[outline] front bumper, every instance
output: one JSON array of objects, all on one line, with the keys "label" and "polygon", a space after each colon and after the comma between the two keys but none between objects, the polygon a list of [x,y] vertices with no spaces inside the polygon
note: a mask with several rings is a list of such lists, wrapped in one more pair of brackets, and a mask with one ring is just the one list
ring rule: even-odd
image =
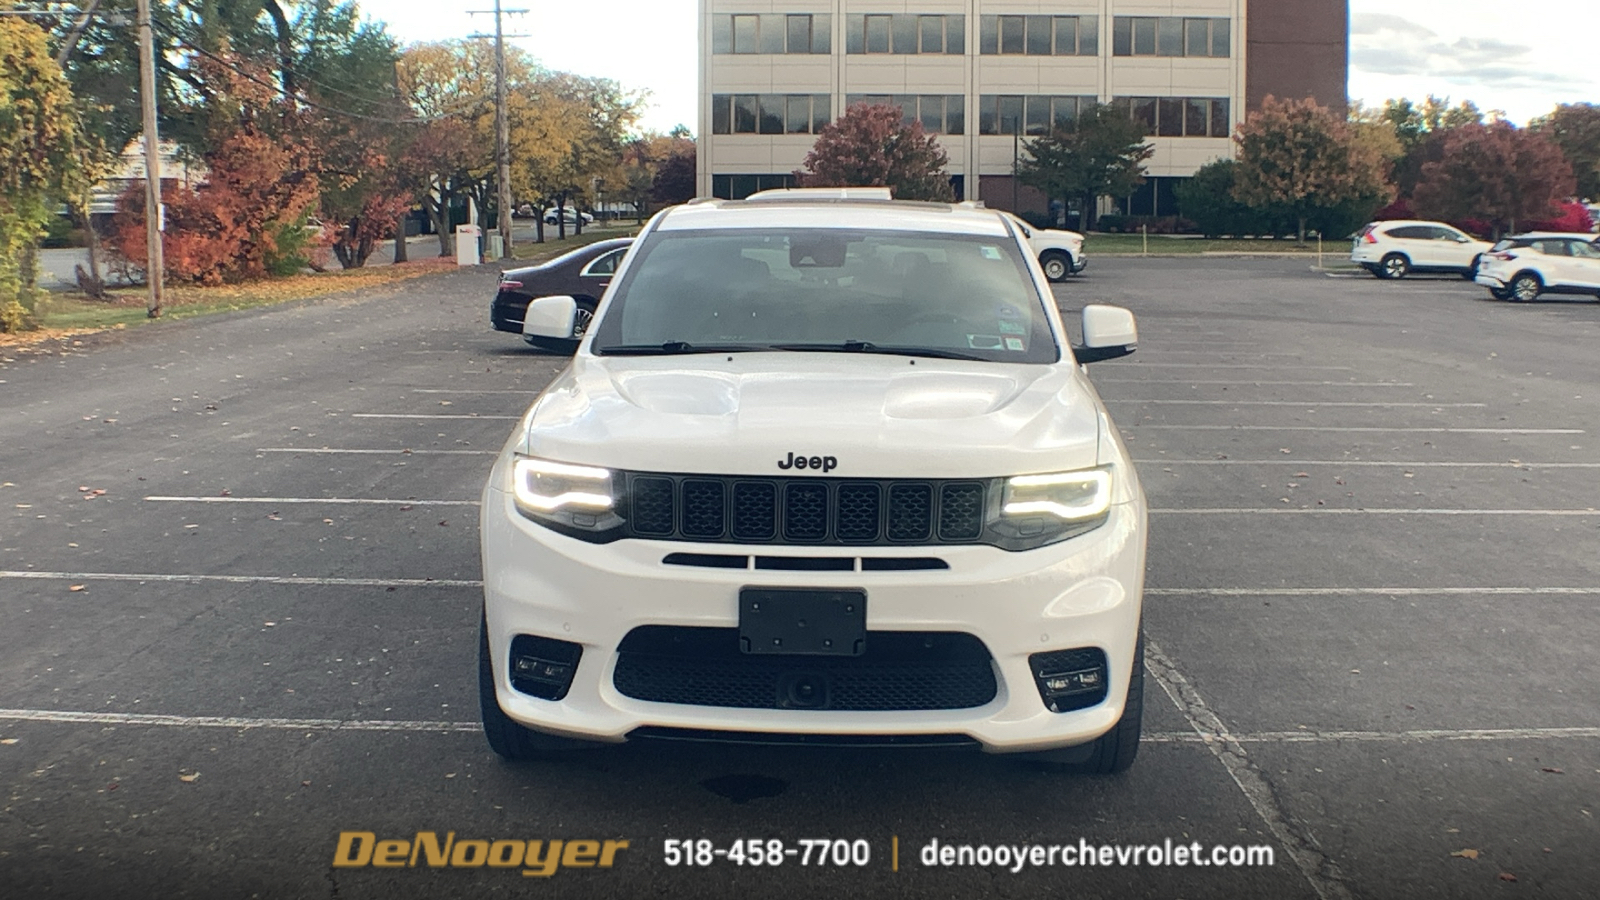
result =
[{"label": "front bumper", "polygon": [[1081,252],[1073,256],[1073,261],[1071,267],[1071,272],[1075,274],[1083,271],[1087,266],[1087,258]]},{"label": "front bumper", "polygon": [[[600,546],[561,535],[524,519],[507,493],[492,487],[485,489],[481,525],[486,613],[498,703],[508,716],[538,731],[602,741],[623,741],[636,729],[815,735],[963,735],[998,753],[1082,745],[1106,733],[1121,717],[1140,625],[1147,513],[1142,499],[1114,506],[1106,524],[1087,534],[1037,550],[1010,552],[989,546],[853,547],[744,546],[630,539]],[[997,687],[993,700],[973,708],[876,712],[804,709],[730,708],[637,700],[621,693],[614,683],[619,645],[630,631],[645,625],[736,628],[740,587],[860,588],[866,590],[868,641],[874,631],[958,632],[973,635],[989,650]],[[1084,709],[1056,714],[1045,708],[1028,662],[1031,653],[1097,647],[1108,657],[1108,689],[1105,701]],[[938,556],[950,565],[945,571],[801,571],[697,568],[664,564],[667,553],[742,553],[782,556]],[[520,633],[581,644],[583,650],[570,689],[561,701],[545,701],[512,689],[508,669],[511,641]]]}]

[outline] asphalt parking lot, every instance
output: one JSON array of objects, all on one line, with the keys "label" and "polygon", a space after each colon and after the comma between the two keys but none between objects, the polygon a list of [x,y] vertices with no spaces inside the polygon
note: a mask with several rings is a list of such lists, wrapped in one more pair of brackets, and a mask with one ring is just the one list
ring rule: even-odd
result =
[{"label": "asphalt parking lot", "polygon": [[[1591,896],[1600,882],[1600,511],[1600,303],[1500,304],[1461,279],[1333,277],[1292,259],[1100,259],[1056,293],[1069,315],[1087,301],[1125,304],[1140,317],[1140,352],[1090,370],[1138,462],[1153,511],[1147,601],[1150,685],[1140,759],[1126,776],[1095,779],[979,754],[636,745],[539,765],[507,766],[492,756],[476,727],[476,637],[480,604],[475,500],[493,456],[526,404],[563,363],[486,329],[492,271],[452,272],[357,297],[114,334],[51,355],[2,354],[0,386],[0,883],[16,896],[175,897],[790,896],[1328,898]],[[474,838],[629,840],[615,866],[525,879],[514,869],[332,869],[340,831],[408,839],[421,830]],[[917,858],[927,843],[1077,843],[1265,844],[1276,849],[1272,867],[935,868]],[[867,839],[869,866],[666,867],[664,839]]]}]

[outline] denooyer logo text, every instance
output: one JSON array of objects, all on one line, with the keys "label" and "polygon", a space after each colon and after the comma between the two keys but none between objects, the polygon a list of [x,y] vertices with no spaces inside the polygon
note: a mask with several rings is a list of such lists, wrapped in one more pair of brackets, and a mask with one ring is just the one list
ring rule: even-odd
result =
[{"label": "denooyer logo text", "polygon": [[339,868],[397,868],[430,867],[522,869],[522,875],[532,877],[550,877],[561,868],[612,868],[619,854],[630,846],[627,840],[458,839],[452,831],[441,840],[435,831],[417,832],[412,839],[378,839],[374,832],[345,831],[340,833],[332,864]]}]

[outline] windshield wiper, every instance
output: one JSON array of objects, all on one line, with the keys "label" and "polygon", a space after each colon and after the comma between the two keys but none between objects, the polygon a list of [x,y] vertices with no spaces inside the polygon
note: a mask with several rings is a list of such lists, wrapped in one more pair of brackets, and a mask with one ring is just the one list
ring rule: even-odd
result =
[{"label": "windshield wiper", "polygon": [[953,350],[915,346],[881,346],[868,341],[849,340],[838,343],[789,343],[772,345],[772,349],[788,351],[813,352],[853,352],[892,355],[899,355],[970,361],[989,361],[985,357]]},{"label": "windshield wiper", "polygon": [[737,344],[691,344],[685,341],[676,340],[655,344],[638,344],[616,345],[598,348],[595,352],[601,355],[661,355],[732,352],[756,352],[770,349],[766,346]]}]

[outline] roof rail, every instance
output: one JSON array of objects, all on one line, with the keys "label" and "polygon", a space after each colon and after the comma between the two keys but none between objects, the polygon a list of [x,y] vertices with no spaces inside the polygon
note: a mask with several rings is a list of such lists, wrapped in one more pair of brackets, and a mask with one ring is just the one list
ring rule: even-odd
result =
[{"label": "roof rail", "polygon": [[885,187],[819,187],[817,188],[788,188],[759,191],[750,195],[746,199],[750,201],[787,200],[893,200],[891,188]]}]

